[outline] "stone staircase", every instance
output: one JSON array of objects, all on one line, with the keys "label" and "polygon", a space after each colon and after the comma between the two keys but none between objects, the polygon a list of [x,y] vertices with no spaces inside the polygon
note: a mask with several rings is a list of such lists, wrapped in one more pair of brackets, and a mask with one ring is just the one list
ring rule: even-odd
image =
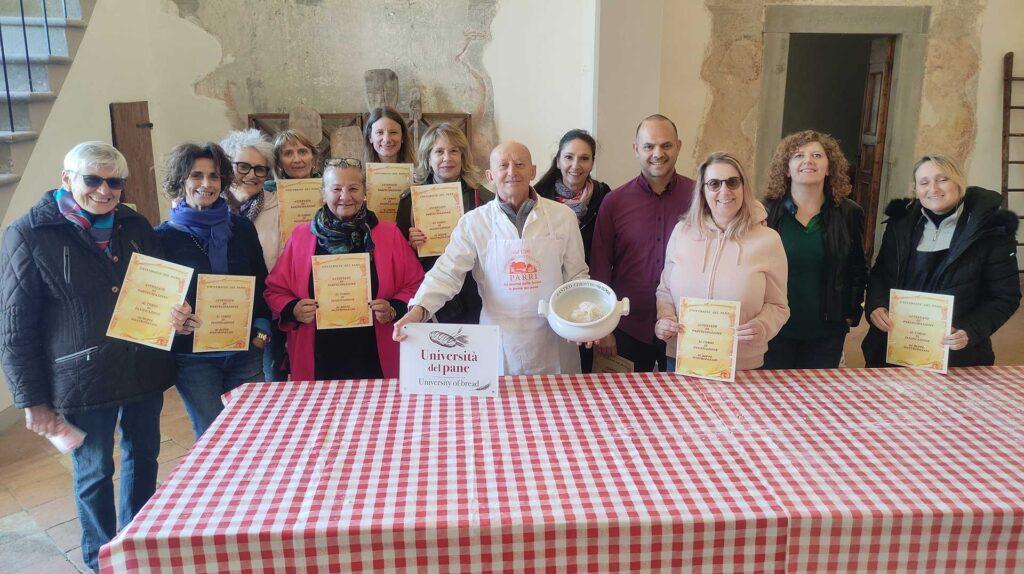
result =
[{"label": "stone staircase", "polygon": [[66,76],[85,31],[86,21],[97,0],[0,0],[0,36],[2,40],[0,75],[0,215],[5,211],[30,157],[37,139]]}]

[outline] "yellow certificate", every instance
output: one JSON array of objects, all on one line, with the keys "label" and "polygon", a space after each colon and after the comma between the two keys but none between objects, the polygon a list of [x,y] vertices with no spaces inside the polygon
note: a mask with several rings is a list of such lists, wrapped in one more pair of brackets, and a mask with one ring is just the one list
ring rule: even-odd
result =
[{"label": "yellow certificate", "polygon": [[316,313],[316,329],[352,328],[372,326],[372,318],[369,303],[371,299],[371,276],[369,255],[365,253],[353,254],[321,255],[312,257],[312,269],[315,296],[318,306]]},{"label": "yellow certificate", "polygon": [[942,338],[951,333],[954,296],[893,289],[890,292],[889,316],[893,326],[888,335],[886,361],[891,364],[903,366],[940,373],[947,373],[949,348],[942,344]]},{"label": "yellow certificate", "polygon": [[740,313],[740,302],[682,297],[680,301],[678,322],[683,326],[683,331],[677,336],[676,355],[676,373],[704,378],[731,382],[735,380],[737,341],[737,335]]},{"label": "yellow certificate", "polygon": [[449,242],[451,233],[463,214],[462,191],[460,182],[438,184],[411,187],[414,225],[427,236],[427,240],[418,250],[419,257],[436,256],[443,253]]},{"label": "yellow certificate", "polygon": [[595,351],[593,355],[593,364],[592,373],[630,373],[634,372],[634,363],[618,355],[610,356],[605,356]]},{"label": "yellow certificate", "polygon": [[374,212],[379,219],[394,222],[396,217],[400,195],[410,184],[410,180],[413,164],[403,163],[366,163],[367,205],[368,209]]},{"label": "yellow certificate", "polygon": [[196,304],[195,314],[201,319],[201,326],[195,330],[193,346],[193,352],[233,351],[248,350],[249,346],[256,278],[251,276],[200,274],[197,281]]},{"label": "yellow certificate", "polygon": [[277,179],[277,191],[279,202],[279,223],[280,245],[284,245],[296,226],[302,224],[308,224],[317,210],[323,203],[321,190],[322,180],[318,178],[308,179]]},{"label": "yellow certificate", "polygon": [[185,299],[193,271],[191,268],[136,253],[132,254],[107,331],[107,336],[169,351],[173,340],[174,330],[170,323],[170,314],[174,305],[181,304]]}]

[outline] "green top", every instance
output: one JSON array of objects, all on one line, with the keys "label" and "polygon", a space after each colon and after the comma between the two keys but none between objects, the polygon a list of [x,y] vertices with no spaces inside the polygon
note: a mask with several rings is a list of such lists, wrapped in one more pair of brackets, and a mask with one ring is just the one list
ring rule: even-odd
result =
[{"label": "green top", "polygon": [[821,294],[825,264],[823,227],[820,214],[814,216],[805,228],[788,209],[781,218],[780,235],[788,260],[788,286],[787,291],[791,314],[788,321],[782,328],[779,335],[792,339],[808,340],[835,336],[848,330],[846,323],[821,321]]}]

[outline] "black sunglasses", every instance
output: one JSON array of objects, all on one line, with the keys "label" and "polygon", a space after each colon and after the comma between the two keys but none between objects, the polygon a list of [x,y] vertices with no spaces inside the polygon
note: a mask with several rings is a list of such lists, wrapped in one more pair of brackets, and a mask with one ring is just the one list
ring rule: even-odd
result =
[{"label": "black sunglasses", "polygon": [[72,172],[80,176],[87,187],[92,188],[98,188],[105,182],[110,190],[122,190],[125,186],[126,178],[110,177],[112,178],[104,178],[96,175],[84,174],[72,171]]},{"label": "black sunglasses", "polygon": [[710,179],[705,182],[705,184],[710,191],[718,191],[723,184],[730,190],[735,190],[739,188],[743,182],[742,177],[735,176],[724,180],[714,179]]},{"label": "black sunglasses", "polygon": [[232,162],[236,172],[241,175],[245,175],[251,172],[257,177],[266,177],[269,173],[269,167],[262,165],[255,165],[245,162]]},{"label": "black sunglasses", "polygon": [[325,167],[336,167],[346,165],[357,168],[362,168],[362,163],[360,160],[352,158],[331,158],[325,161]]}]

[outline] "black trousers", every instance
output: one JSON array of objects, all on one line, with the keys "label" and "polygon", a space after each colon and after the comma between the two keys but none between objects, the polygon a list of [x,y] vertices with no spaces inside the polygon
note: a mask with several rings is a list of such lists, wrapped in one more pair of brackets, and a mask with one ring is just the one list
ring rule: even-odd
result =
[{"label": "black trousers", "polygon": [[846,332],[828,337],[809,340],[801,340],[777,336],[768,343],[768,350],[765,355],[763,369],[816,369],[837,368],[841,360],[845,341]]},{"label": "black trousers", "polygon": [[617,329],[614,333],[616,340],[618,354],[634,363],[634,372],[653,372],[656,363],[660,372],[666,372],[666,350],[665,342],[655,338],[652,343],[644,343]]}]

